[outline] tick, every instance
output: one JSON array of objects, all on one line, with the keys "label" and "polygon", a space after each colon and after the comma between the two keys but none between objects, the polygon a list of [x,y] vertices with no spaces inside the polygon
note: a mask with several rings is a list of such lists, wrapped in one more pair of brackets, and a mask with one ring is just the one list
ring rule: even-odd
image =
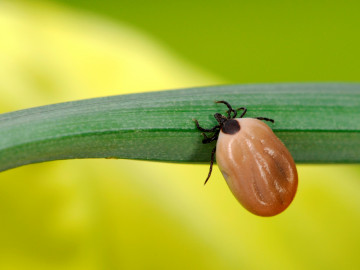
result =
[{"label": "tick", "polygon": [[[239,202],[248,210],[256,215],[263,216],[273,216],[278,214],[285,210],[291,203],[296,193],[298,182],[298,177],[296,167],[293,159],[290,153],[285,146],[273,132],[271,128],[260,120],[268,121],[274,123],[274,120],[265,117],[249,118],[243,118],[248,110],[244,107],[233,109],[229,103],[225,101],[216,101],[224,104],[229,108],[225,115],[216,112],[214,116],[218,124],[209,130],[201,127],[196,119],[194,120],[197,128],[203,132],[213,132],[212,136],[208,136],[202,132],[204,138],[202,142],[206,144],[217,140],[216,146],[212,149],[209,173],[205,181],[205,185],[210,178],[214,161],[215,153],[217,163],[231,191]],[[236,118],[238,110],[242,112],[240,116]]]}]

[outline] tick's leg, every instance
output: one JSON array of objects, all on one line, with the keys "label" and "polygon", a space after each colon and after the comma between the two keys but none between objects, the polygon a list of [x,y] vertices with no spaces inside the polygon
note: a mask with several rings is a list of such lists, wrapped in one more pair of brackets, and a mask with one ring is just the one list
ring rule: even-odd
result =
[{"label": "tick's leg", "polygon": [[204,138],[202,141],[203,144],[211,143],[213,141],[217,140],[218,138],[219,133],[218,132],[216,133],[211,137],[209,137],[205,134],[203,133],[201,134],[205,137]]},{"label": "tick's leg", "polygon": [[274,120],[272,119],[267,118],[263,117],[256,117],[256,119],[267,121],[274,123]]},{"label": "tick's leg", "polygon": [[228,115],[228,119],[236,118],[237,114],[237,111],[236,110],[232,110],[233,114],[232,118],[231,115],[230,116],[229,111],[227,111]]},{"label": "tick's leg", "polygon": [[213,132],[221,126],[217,125],[210,129],[205,129],[201,127],[200,126],[197,120],[195,119],[192,120],[195,122],[196,126],[200,131],[205,132]]},{"label": "tick's leg", "polygon": [[241,108],[236,109],[236,111],[240,110],[244,110],[243,111],[239,118],[241,118],[246,114],[247,110],[247,108],[243,107],[239,107]]},{"label": "tick's leg", "polygon": [[216,101],[216,103],[222,103],[226,105],[230,111],[233,111],[232,107],[228,102],[224,101]]},{"label": "tick's leg", "polygon": [[[236,112],[231,106],[228,102],[224,101],[216,101],[216,103],[221,103],[225,104],[228,108],[229,110],[227,111],[228,117],[228,119],[235,118],[236,114],[237,114]],[[234,114],[234,117],[231,117],[231,112],[235,113]]]},{"label": "tick's leg", "polygon": [[204,185],[206,184],[210,177],[212,172],[212,168],[213,166],[214,160],[216,149],[216,147],[214,147],[212,151],[211,156],[210,167],[208,175],[204,183]]}]

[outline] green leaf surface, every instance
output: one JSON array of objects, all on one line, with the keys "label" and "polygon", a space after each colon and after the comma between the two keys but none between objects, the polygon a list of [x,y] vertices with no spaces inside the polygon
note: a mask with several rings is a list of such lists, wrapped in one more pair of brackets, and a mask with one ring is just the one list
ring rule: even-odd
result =
[{"label": "green leaf surface", "polygon": [[209,162],[211,150],[215,143],[203,146],[201,133],[196,129],[193,119],[198,119],[201,126],[210,128],[216,124],[214,113],[225,113],[227,108],[222,104],[215,104],[214,100],[226,100],[235,107],[245,106],[248,110],[246,117],[254,117],[261,116],[275,119],[275,123],[269,125],[290,150],[296,162],[309,163],[360,163],[360,84],[334,83],[294,84],[264,84],[216,86],[115,96],[76,101],[45,106],[7,113],[0,115],[0,171],[20,166],[26,164],[53,160],[83,158],[117,158],[175,162],[198,163]]}]

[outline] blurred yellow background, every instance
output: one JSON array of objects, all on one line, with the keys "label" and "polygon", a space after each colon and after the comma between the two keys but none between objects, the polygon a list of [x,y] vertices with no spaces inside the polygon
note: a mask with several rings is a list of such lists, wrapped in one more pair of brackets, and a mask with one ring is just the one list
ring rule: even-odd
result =
[{"label": "blurred yellow background", "polygon": [[[241,207],[233,197],[217,168],[207,186],[202,186],[209,167],[205,165],[188,165],[122,160],[69,160],[30,165],[0,173],[0,269],[360,269],[360,165],[299,165],[299,189],[293,204],[279,216],[268,218],[254,216]],[[257,82],[310,81],[359,81],[358,65],[360,61],[359,12],[360,5],[355,1],[341,4],[337,1],[223,1],[176,1],[169,3],[161,1],[17,1],[0,1],[0,113],[53,103],[102,96],[205,85]]]}]

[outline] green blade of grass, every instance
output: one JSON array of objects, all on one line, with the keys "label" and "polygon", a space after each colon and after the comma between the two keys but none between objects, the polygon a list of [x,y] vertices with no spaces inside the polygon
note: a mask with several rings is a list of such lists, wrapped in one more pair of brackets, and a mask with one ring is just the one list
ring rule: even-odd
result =
[{"label": "green blade of grass", "polygon": [[8,113],[0,115],[0,171],[20,166],[26,164],[53,160],[83,158],[115,158],[197,163],[209,162],[211,150],[216,142],[206,146],[201,143],[202,138],[192,119],[197,118],[202,127],[211,127],[215,125],[214,112],[225,113],[226,107],[222,104],[215,104],[214,100],[226,100],[235,107],[247,106],[248,112],[246,117],[254,117],[261,116],[275,119],[275,123],[269,125],[290,150],[296,162],[309,163],[356,163],[360,161],[360,84],[332,83],[316,83],[314,84],[264,84],[221,86],[197,88],[107,97],[56,104]]}]

